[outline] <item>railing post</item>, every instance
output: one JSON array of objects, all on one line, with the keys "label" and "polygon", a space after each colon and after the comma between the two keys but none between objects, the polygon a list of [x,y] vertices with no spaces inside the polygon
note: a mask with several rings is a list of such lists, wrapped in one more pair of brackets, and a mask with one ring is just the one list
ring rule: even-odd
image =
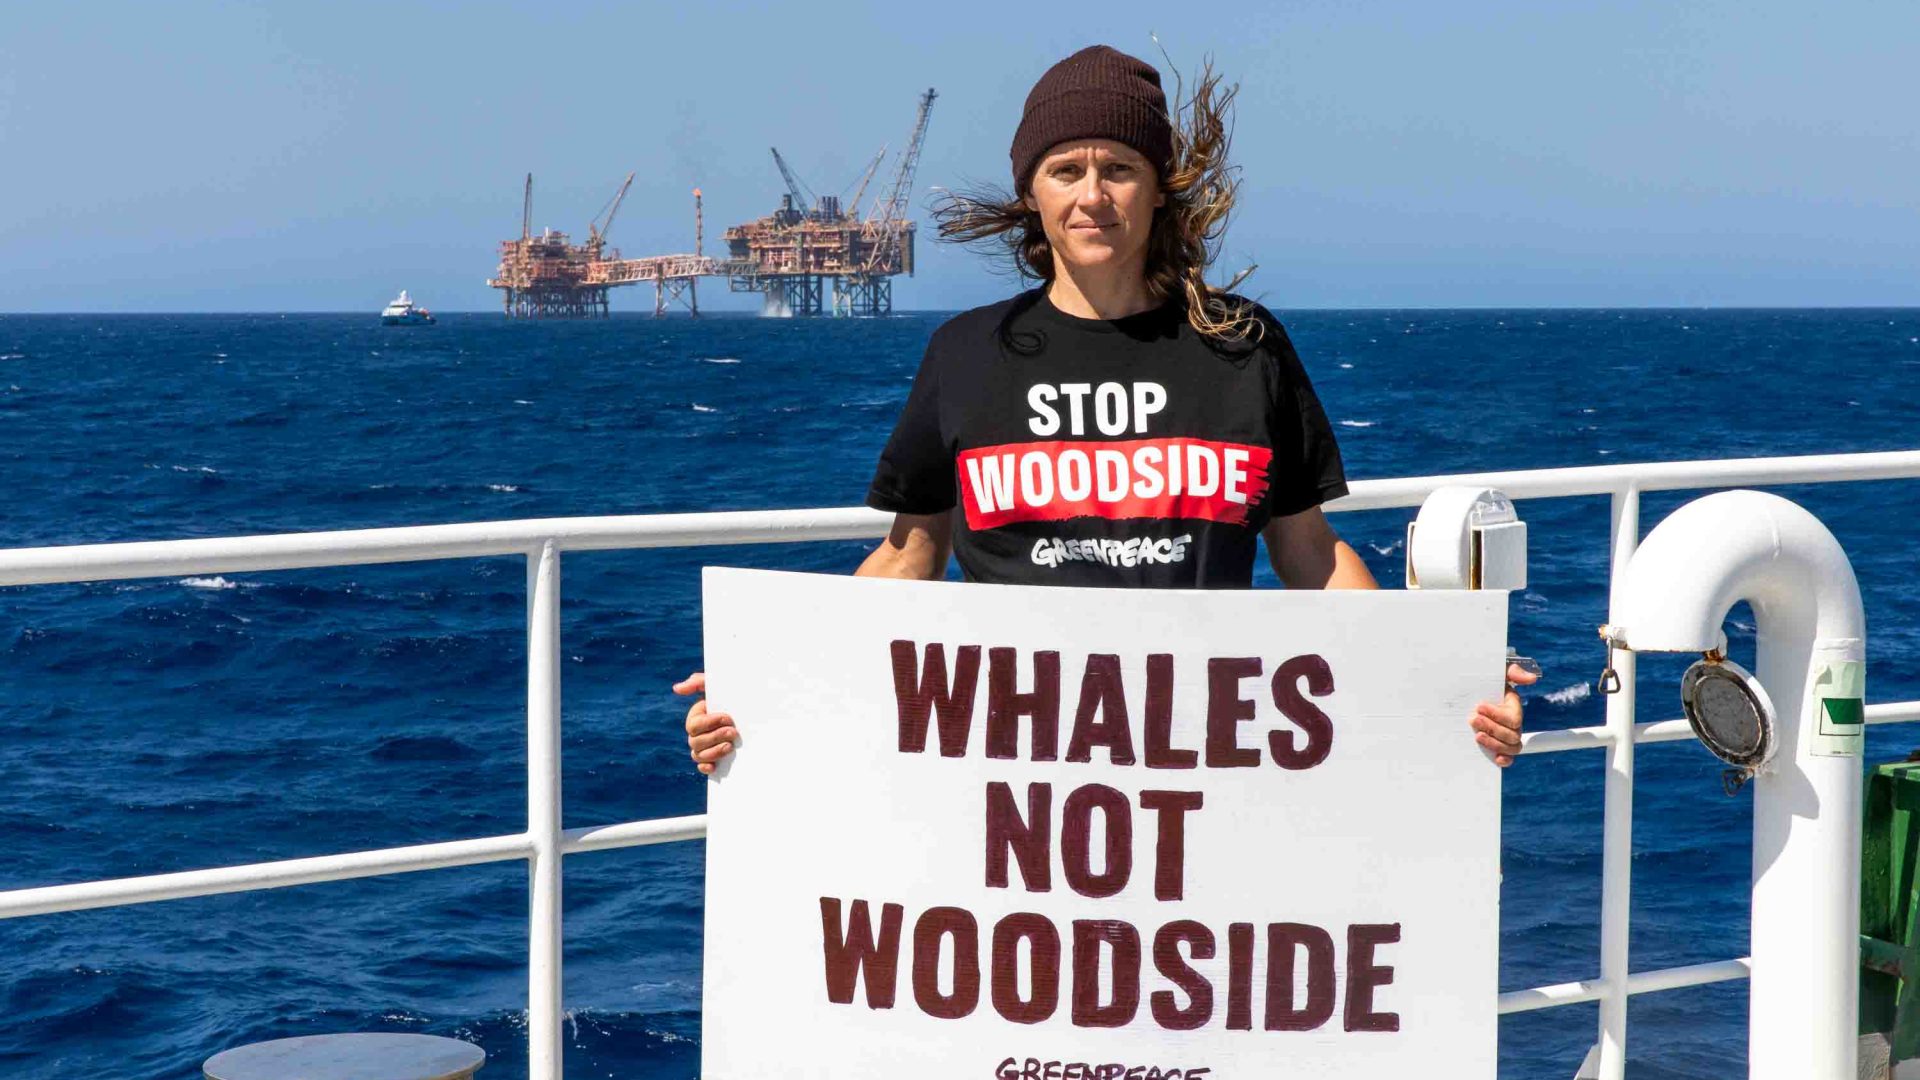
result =
[{"label": "railing post", "polygon": [[530,875],[528,1037],[529,1080],[559,1080],[562,1074],[561,995],[563,985],[561,907],[562,880],[560,763],[559,610],[560,577],[559,554],[551,540],[528,556],[527,784]]},{"label": "railing post", "polygon": [[[1605,988],[1599,1002],[1597,1080],[1624,1080],[1629,985],[1629,909],[1631,884],[1636,656],[1631,651],[1614,650],[1611,663],[1619,678],[1618,691],[1605,697],[1607,744],[1604,794],[1603,885],[1601,909],[1600,972]],[[1640,489],[1632,483],[1612,493],[1609,620],[1616,622],[1623,597],[1626,569],[1638,545]]]}]

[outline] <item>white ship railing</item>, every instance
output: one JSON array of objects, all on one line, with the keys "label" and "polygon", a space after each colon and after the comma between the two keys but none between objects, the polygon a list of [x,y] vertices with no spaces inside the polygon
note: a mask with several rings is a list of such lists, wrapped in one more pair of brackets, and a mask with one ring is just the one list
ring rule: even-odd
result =
[{"label": "white ship railing", "polygon": [[[525,555],[528,575],[528,828],[522,833],[238,866],[0,891],[0,919],[518,859],[528,860],[531,878],[528,1023],[530,1080],[560,1080],[562,1059],[561,862],[565,855],[705,837],[704,814],[565,830],[561,827],[559,638],[560,554],[573,551],[880,538],[891,516],[862,508],[562,518],[273,535],[0,550],[0,586],[295,569],[486,556]],[[1628,970],[1634,745],[1693,738],[1685,720],[1635,723],[1635,654],[1623,650],[1613,655],[1622,688],[1607,698],[1605,725],[1526,733],[1522,753],[1604,749],[1606,767],[1599,974],[1594,979],[1508,991],[1497,997],[1500,1014],[1599,1001],[1598,1064],[1600,1080],[1623,1078],[1628,996],[1747,977],[1748,958],[1639,972]],[[1920,451],[1669,462],[1355,481],[1350,494],[1327,507],[1330,512],[1416,507],[1437,487],[1458,483],[1499,488],[1516,500],[1603,495],[1611,497],[1611,606],[1619,603],[1623,572],[1638,542],[1640,495],[1649,491],[1920,478]],[[1920,721],[1920,700],[1867,705],[1867,723]]]}]

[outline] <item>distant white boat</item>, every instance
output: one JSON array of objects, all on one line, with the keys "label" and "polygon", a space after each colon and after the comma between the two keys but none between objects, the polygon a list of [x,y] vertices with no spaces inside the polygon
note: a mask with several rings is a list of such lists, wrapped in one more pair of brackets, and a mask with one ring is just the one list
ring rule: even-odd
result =
[{"label": "distant white boat", "polygon": [[437,322],[431,312],[424,308],[416,306],[406,290],[402,290],[398,297],[387,305],[381,313],[383,325],[430,325]]}]

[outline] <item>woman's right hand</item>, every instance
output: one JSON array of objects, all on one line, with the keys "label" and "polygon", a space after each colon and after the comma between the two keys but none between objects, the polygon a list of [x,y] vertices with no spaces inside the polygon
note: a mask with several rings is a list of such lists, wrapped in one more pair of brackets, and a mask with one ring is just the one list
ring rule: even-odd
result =
[{"label": "woman's right hand", "polygon": [[[888,537],[868,556],[856,572],[856,576],[939,580],[945,573],[951,550],[952,513],[944,512],[931,515],[896,515]],[[690,754],[701,774],[713,774],[719,761],[732,752],[739,735],[730,715],[708,711],[704,696],[688,710],[686,721]],[[705,694],[705,672],[694,672],[673,687],[675,693],[684,696]]]},{"label": "woman's right hand", "polygon": [[704,695],[706,684],[704,672],[694,672],[686,679],[673,685],[674,693],[681,695],[703,695],[690,708],[685,721],[691,756],[700,772],[707,775],[714,772],[718,761],[732,751],[738,734],[731,717],[725,713],[709,712]]}]

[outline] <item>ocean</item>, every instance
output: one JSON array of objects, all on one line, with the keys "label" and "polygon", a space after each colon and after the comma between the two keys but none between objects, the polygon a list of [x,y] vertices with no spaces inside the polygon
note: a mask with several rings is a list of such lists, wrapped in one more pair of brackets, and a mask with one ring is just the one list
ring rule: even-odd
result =
[{"label": "ocean", "polygon": [[[938,313],[871,321],[765,320],[741,316],[512,324],[494,313],[445,315],[435,328],[383,328],[369,315],[0,316],[0,548],[540,517],[857,504]],[[510,833],[524,828],[524,561],[503,558],[0,590],[0,889]],[[1280,310],[1333,421],[1351,478],[1646,461],[1914,448],[1920,310],[1289,311]],[[418,1031],[470,1038],[488,1050],[487,1080],[525,1077],[526,871],[507,863],[0,922],[0,1077],[189,1078],[217,1050],[255,1040],[342,1030]],[[823,544],[566,555],[562,620],[566,824],[571,827],[701,811],[704,783],[688,765],[674,681],[699,666],[698,568],[709,563],[846,573],[869,545]],[[675,1080],[699,1075],[702,845],[689,843],[570,857],[565,880],[567,1075]],[[1751,792],[1723,795],[1717,762],[1691,742],[1639,749],[1631,952],[1636,970],[1745,955]],[[1598,975],[1602,761],[1596,751],[1522,757],[1505,775],[1501,955],[1503,990]],[[1527,706],[1530,729],[1599,724],[1608,507],[1602,498],[1521,503],[1531,540],[1530,587],[1512,598],[1512,641],[1546,669]],[[1869,616],[1869,701],[1920,698],[1920,577],[1905,533],[1920,485],[1904,481],[1776,489],[1821,516],[1853,557]],[[1629,1017],[1629,1075],[1639,1080],[1738,1076],[1745,1060],[1745,983],[1636,996]],[[1505,1017],[1500,1026],[1501,1077],[1565,1080],[1595,1038],[1593,1004]],[[1405,511],[1334,515],[1386,586],[1400,585]],[[1648,657],[1640,666],[1641,719],[1677,717],[1680,659]],[[1920,732],[1894,725],[1870,733],[1868,761],[1903,758]],[[1728,626],[1734,659],[1752,658],[1752,614],[1737,607]],[[1691,494],[1657,493],[1642,508],[1648,530]]]}]

